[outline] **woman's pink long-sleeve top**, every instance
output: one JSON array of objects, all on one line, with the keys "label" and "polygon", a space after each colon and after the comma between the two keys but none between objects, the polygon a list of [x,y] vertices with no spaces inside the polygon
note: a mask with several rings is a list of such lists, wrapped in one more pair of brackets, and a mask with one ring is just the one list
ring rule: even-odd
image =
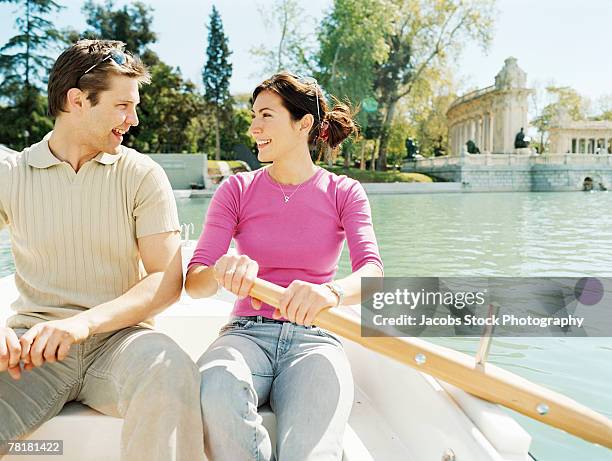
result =
[{"label": "woman's pink long-sleeve top", "polygon": [[[246,255],[259,264],[258,277],[286,288],[294,279],[319,284],[331,281],[336,273],[344,240],[347,240],[353,272],[369,262],[383,268],[373,228],[369,203],[365,192],[360,183],[345,176],[339,176],[320,168],[310,179],[298,186],[278,185],[269,174],[266,167],[253,172],[241,173],[231,176],[222,183],[211,200],[204,223],[203,230],[189,265],[213,266],[217,260],[226,253],[233,237],[238,253]],[[235,302],[233,315],[246,316],[261,315],[272,319],[274,308],[265,303],[259,311],[252,308],[250,297]],[[291,198],[285,202],[283,193]]]}]

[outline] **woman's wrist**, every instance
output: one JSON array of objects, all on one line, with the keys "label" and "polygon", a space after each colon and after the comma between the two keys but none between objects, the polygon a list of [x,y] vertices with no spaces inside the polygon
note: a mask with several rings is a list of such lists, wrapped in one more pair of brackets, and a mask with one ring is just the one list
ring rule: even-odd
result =
[{"label": "woman's wrist", "polygon": [[335,297],[336,298],[336,302],[334,306],[332,307],[337,307],[341,305],[343,301],[344,297],[344,291],[340,285],[332,281],[333,282],[328,282],[324,284],[331,292]]}]

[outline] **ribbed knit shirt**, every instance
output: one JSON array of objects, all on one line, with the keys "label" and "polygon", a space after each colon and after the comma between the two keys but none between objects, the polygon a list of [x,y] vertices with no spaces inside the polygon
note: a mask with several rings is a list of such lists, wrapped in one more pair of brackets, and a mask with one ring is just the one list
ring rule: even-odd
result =
[{"label": "ribbed knit shirt", "polygon": [[[336,274],[339,258],[346,238],[354,272],[369,262],[383,268],[373,228],[369,203],[365,192],[360,183],[343,175],[339,176],[320,168],[307,182],[295,186],[280,185],[271,178],[266,167],[256,171],[233,175],[224,181],[216,191],[207,211],[201,236],[188,267],[198,265],[211,266],[226,253],[233,237],[239,254],[247,255],[259,264],[259,277],[287,288],[294,279],[319,284],[331,281]],[[275,308],[266,304],[258,311],[251,308],[251,299],[236,300],[233,315],[260,315],[271,318]],[[287,201],[283,200],[285,195],[291,198]]]},{"label": "ribbed knit shirt", "polygon": [[20,296],[11,306],[17,313],[7,321],[8,326],[28,328],[42,320],[61,319],[119,297],[140,281],[145,274],[139,253],[137,238],[180,229],[174,196],[166,175],[162,168],[147,156],[122,146],[118,154],[101,153],[83,165],[77,172],[68,164],[55,157],[49,149],[47,138],[20,153],[0,160],[0,228],[8,226],[15,263],[15,282]]}]

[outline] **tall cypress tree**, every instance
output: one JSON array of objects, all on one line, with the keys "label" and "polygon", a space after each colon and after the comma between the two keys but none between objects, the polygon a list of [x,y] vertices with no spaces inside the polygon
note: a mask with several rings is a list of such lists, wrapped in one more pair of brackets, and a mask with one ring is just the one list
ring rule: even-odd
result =
[{"label": "tall cypress tree", "polygon": [[0,49],[0,101],[4,102],[0,110],[0,141],[19,149],[30,143],[30,139],[38,141],[52,126],[52,121],[46,114],[44,91],[45,81],[53,61],[48,55],[62,39],[62,34],[47,17],[52,13],[60,10],[61,6],[52,0],[0,0],[0,3],[12,3],[18,5],[15,23],[18,34],[9,39]]},{"label": "tall cypress tree", "polygon": [[209,32],[208,36],[207,59],[202,74],[205,98],[207,102],[211,107],[214,113],[216,145],[215,160],[221,160],[220,134],[220,120],[226,111],[231,110],[227,103],[230,102],[229,83],[232,73],[232,64],[228,61],[231,53],[228,47],[228,41],[223,29],[222,21],[217,9],[214,5],[210,17],[210,22],[207,27]]}]

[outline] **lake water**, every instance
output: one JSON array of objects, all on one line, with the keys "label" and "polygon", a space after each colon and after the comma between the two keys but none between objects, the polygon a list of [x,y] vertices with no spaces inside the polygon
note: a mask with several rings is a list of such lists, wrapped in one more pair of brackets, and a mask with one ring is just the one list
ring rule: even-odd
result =
[{"label": "lake water", "polygon": [[[385,195],[370,197],[376,232],[387,276],[605,276],[612,277],[612,193],[491,193],[485,194]],[[612,418],[612,338],[500,338],[494,340],[489,358],[491,362],[570,397]],[[520,415],[515,415],[520,423],[533,435],[531,453],[540,461],[612,461],[612,451],[593,445]],[[194,223],[197,238],[209,199],[178,199],[181,222]],[[13,270],[7,231],[0,233],[0,276],[10,274]],[[438,338],[437,342],[474,355],[479,340],[470,338]],[[347,275],[351,271],[346,250],[340,262],[339,275]]]}]

